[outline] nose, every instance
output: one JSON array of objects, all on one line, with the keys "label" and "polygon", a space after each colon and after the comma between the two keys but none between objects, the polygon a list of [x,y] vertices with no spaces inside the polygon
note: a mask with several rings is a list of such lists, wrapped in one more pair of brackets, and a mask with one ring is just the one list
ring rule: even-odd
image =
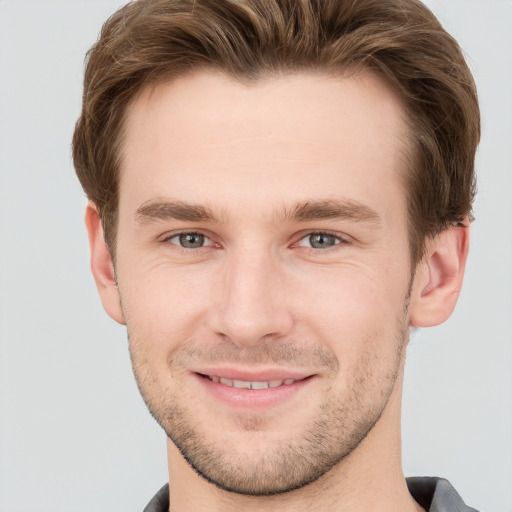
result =
[{"label": "nose", "polygon": [[290,333],[294,323],[293,316],[287,305],[286,295],[283,285],[283,273],[279,266],[279,262],[274,261],[270,255],[256,254],[249,255],[244,250],[226,259],[222,272],[218,276],[218,288],[215,292],[214,306],[210,311],[210,328],[218,334],[225,336],[233,343],[241,347],[253,345],[264,340],[285,336]]}]

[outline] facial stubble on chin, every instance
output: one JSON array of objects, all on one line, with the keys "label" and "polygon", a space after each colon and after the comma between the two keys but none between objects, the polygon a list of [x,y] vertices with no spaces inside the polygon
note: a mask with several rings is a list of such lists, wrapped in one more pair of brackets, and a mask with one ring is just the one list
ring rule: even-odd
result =
[{"label": "facial stubble on chin", "polygon": [[[343,399],[330,395],[330,389],[325,390],[326,399],[320,405],[316,416],[295,439],[283,439],[266,450],[248,454],[244,453],[244,447],[236,446],[226,438],[222,444],[207,439],[207,427],[196,420],[194,413],[181,398],[181,390],[167,392],[160,382],[158,375],[145,356],[141,340],[135,339],[127,321],[130,356],[137,385],[150,412],[191,467],[199,476],[222,490],[243,495],[265,496],[293,491],[314,482],[341,463],[361,444],[379,420],[391,396],[402,366],[409,337],[408,312],[413,279],[411,279],[404,301],[402,313],[396,320],[395,333],[396,350],[386,372],[377,383],[372,381],[373,373],[381,363],[370,348],[359,361],[353,378]],[[334,354],[324,346],[305,353],[292,344],[283,345],[277,342],[258,345],[234,353],[232,346],[224,345],[209,352],[209,362],[222,361],[253,363],[287,363],[291,364],[314,363],[336,375],[339,365]],[[204,346],[195,351],[185,346],[171,355],[167,362],[169,375],[177,375],[187,359],[204,356]],[[240,414],[236,421],[238,429],[256,436],[265,430],[267,421],[257,414]]]}]

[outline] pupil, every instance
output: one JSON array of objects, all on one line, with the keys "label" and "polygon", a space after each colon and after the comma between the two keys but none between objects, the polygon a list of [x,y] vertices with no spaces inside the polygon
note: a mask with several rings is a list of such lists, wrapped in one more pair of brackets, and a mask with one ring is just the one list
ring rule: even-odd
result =
[{"label": "pupil", "polygon": [[186,248],[195,248],[202,247],[204,243],[204,236],[200,234],[189,233],[187,234],[183,234],[179,237],[180,245]]}]

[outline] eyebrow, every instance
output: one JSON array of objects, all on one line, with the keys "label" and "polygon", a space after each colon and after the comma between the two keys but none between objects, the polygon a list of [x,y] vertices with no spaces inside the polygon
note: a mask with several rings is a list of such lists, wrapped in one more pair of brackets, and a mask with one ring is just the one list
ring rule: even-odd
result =
[{"label": "eyebrow", "polygon": [[135,212],[135,217],[138,222],[143,223],[159,220],[163,221],[170,220],[178,220],[194,222],[216,222],[218,221],[211,209],[202,205],[189,204],[181,201],[155,200],[149,200],[142,204]]},{"label": "eyebrow", "polygon": [[[317,220],[332,219],[379,224],[382,219],[375,210],[368,206],[352,200],[323,200],[299,202],[292,207],[284,207],[278,217],[284,221],[293,222],[304,222]],[[223,215],[222,220],[218,219],[209,207],[175,200],[152,199],[142,204],[135,212],[135,217],[138,222],[143,223],[155,221],[178,220],[182,221],[215,223],[227,220],[227,215]]]},{"label": "eyebrow", "polygon": [[380,216],[373,208],[358,202],[351,200],[323,200],[319,201],[306,201],[298,203],[291,209],[284,208],[283,219],[294,222],[301,222],[327,219],[348,220],[375,224],[379,224],[381,220]]}]

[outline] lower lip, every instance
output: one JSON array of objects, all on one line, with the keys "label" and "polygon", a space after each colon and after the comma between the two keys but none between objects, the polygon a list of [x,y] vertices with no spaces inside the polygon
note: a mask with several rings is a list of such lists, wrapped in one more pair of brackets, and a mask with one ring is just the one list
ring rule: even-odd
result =
[{"label": "lower lip", "polygon": [[294,382],[289,385],[283,385],[279,387],[253,390],[233,387],[211,381],[209,378],[203,377],[197,374],[193,374],[198,382],[208,393],[216,399],[232,407],[250,409],[264,409],[282,404],[293,398],[313,381],[314,376]]}]

